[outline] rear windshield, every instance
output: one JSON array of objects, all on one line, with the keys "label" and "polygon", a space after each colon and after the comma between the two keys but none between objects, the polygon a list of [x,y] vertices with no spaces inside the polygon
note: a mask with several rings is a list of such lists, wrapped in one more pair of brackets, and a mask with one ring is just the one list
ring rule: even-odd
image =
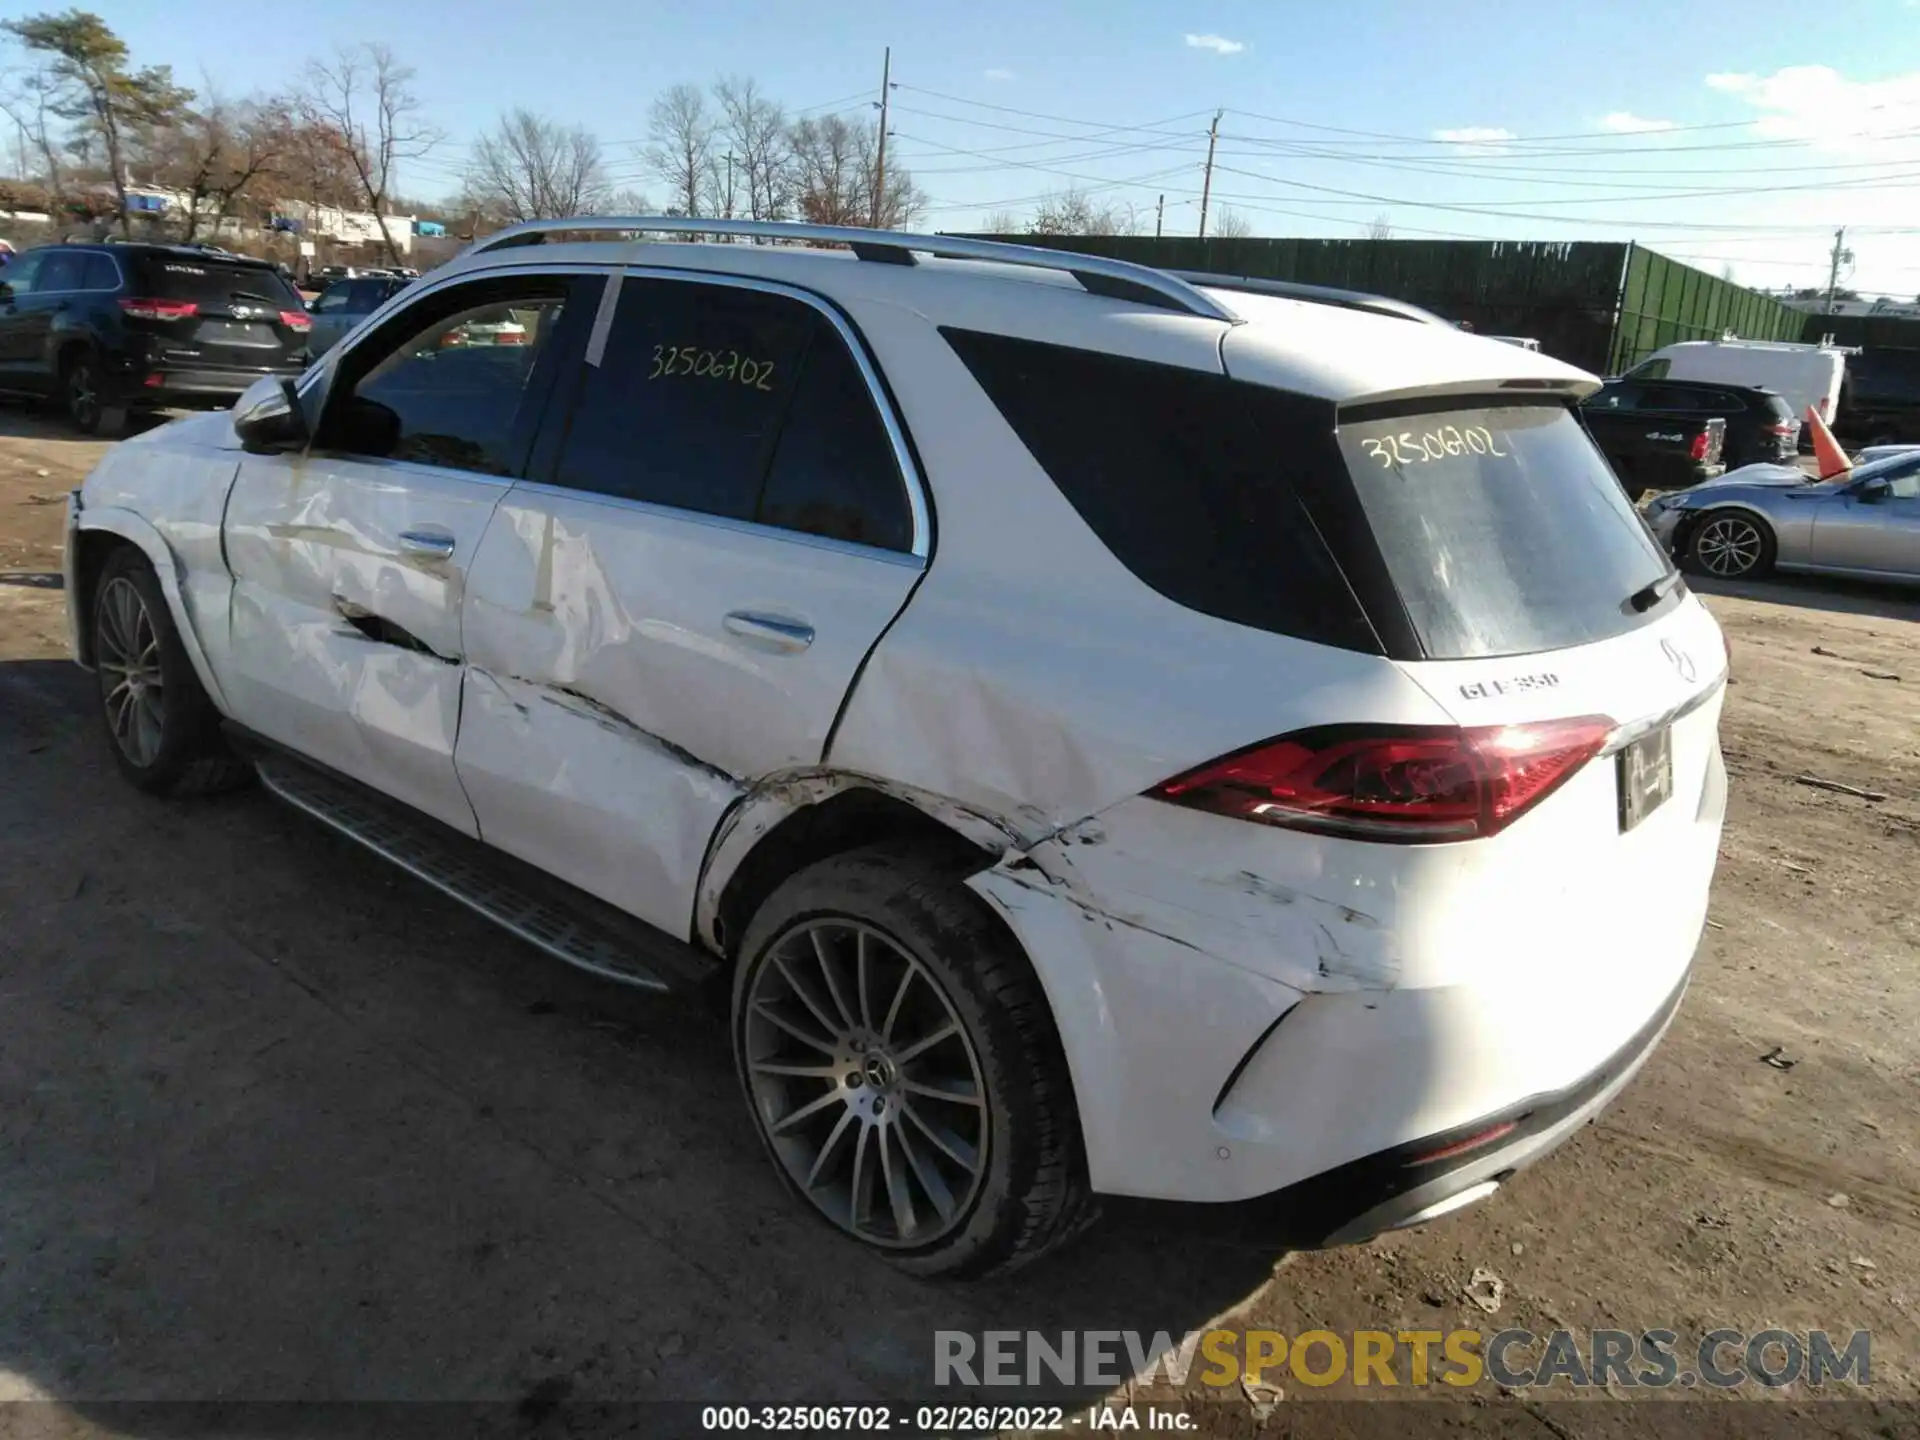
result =
[{"label": "rear windshield", "polygon": [[1656,612],[1641,591],[1670,574],[1672,568],[1573,413],[1557,403],[1394,414],[1343,414],[1337,437],[1361,505],[1424,652],[1431,658],[1467,658],[1532,652],[1603,640],[1637,628]]},{"label": "rear windshield", "polygon": [[195,302],[210,308],[241,298],[297,310],[303,303],[275,270],[262,266],[236,264],[200,256],[151,254],[139,257],[133,267],[134,284],[144,296]]}]

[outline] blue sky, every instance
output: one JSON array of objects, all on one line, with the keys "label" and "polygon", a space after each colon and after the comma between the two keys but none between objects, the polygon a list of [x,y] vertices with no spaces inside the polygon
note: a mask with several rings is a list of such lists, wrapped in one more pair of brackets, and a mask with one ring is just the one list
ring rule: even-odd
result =
[{"label": "blue sky", "polygon": [[[381,38],[417,70],[416,90],[449,140],[408,176],[408,191],[451,193],[470,141],[516,105],[595,130],[621,182],[662,194],[635,155],[652,97],[673,83],[749,74],[796,111],[872,113],[883,45],[894,48],[893,150],[935,200],[928,228],[965,229],[996,209],[1023,215],[1040,194],[1077,186],[1138,207],[1149,230],[1156,196],[1167,195],[1166,229],[1193,233],[1208,119],[1224,108],[1214,194],[1262,234],[1354,235],[1379,216],[1400,236],[1633,239],[1757,285],[1823,281],[1834,226],[1850,225],[1851,282],[1862,289],[1920,295],[1920,7],[1915,0],[1850,0],[1818,10],[1777,0],[1626,0],[1572,7],[1506,3],[1288,5],[1227,0],[1171,7],[1126,0],[969,0],[945,6],[861,3],[661,5],[612,0],[498,4],[461,0],[333,0],[276,12],[250,0],[92,0],[143,63],[168,63],[190,85],[209,77],[229,95],[271,90],[294,79],[306,57],[358,39]],[[1793,186],[1770,193],[1697,194]]]}]

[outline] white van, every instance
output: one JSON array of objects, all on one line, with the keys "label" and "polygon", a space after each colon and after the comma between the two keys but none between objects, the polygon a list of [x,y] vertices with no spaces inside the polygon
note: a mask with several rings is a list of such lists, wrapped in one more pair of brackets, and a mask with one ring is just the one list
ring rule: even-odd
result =
[{"label": "white van", "polygon": [[1622,377],[1646,380],[1669,379],[1710,382],[1769,388],[1782,396],[1792,407],[1795,417],[1803,420],[1810,404],[1829,425],[1835,417],[1844,378],[1846,350],[1830,346],[1730,339],[1715,341],[1682,341],[1662,347]]}]

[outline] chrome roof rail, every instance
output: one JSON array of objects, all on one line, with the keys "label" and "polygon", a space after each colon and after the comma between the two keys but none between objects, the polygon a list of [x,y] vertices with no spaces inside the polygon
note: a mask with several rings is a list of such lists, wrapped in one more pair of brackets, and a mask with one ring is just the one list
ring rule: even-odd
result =
[{"label": "chrome roof rail", "polygon": [[591,216],[532,220],[513,225],[474,243],[464,254],[475,255],[543,242],[548,235],[577,233],[714,235],[845,245],[862,261],[912,266],[918,253],[946,259],[972,260],[1067,272],[1089,293],[1133,301],[1232,324],[1242,317],[1184,280],[1148,266],[1072,252],[993,241],[801,223],[656,216]]}]

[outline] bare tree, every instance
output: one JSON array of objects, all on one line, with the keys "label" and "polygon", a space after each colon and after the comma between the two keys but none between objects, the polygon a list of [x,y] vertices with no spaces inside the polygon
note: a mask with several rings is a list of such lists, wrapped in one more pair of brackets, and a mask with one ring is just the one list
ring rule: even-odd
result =
[{"label": "bare tree", "polygon": [[390,48],[376,41],[338,48],[332,61],[311,61],[301,102],[308,119],[330,129],[356,178],[362,200],[375,217],[390,264],[401,258],[386,217],[397,170],[406,161],[425,157],[444,137],[443,132],[421,119],[419,101],[411,87],[414,71],[400,63]]},{"label": "bare tree", "polygon": [[1214,238],[1224,239],[1243,238],[1253,235],[1253,224],[1248,218],[1229,208],[1223,207],[1218,212],[1212,224]]},{"label": "bare tree", "polygon": [[582,127],[566,127],[521,108],[504,115],[493,133],[476,140],[465,177],[465,196],[477,213],[494,217],[501,223],[593,213],[601,209],[610,194],[598,140]]},{"label": "bare tree", "polygon": [[785,219],[792,213],[796,191],[794,150],[783,108],[764,94],[752,78],[731,77],[715,83],[714,97],[719,107],[721,138],[742,173],[748,217],[756,221]]},{"label": "bare tree", "polygon": [[80,139],[90,148],[97,142],[118,203],[118,219],[124,234],[132,235],[127,205],[127,160],[129,150],[146,129],[169,122],[192,100],[192,92],[175,85],[169,66],[155,66],[130,71],[126,43],[97,16],[77,9],[60,14],[43,14],[5,22],[3,28],[27,49],[50,57],[45,70],[47,110],[57,117],[78,122]]},{"label": "bare tree", "polygon": [[1029,227],[1020,222],[1010,211],[1000,210],[988,215],[981,225],[983,233],[994,235],[1012,235],[1029,233]]},{"label": "bare tree", "polygon": [[676,85],[655,100],[649,110],[648,143],[642,155],[646,163],[670,190],[669,213],[698,218],[712,193],[715,146],[715,123],[708,111],[703,93],[695,85]]},{"label": "bare tree", "polygon": [[28,178],[26,153],[30,148],[39,160],[46,189],[55,212],[60,210],[63,200],[62,164],[59,147],[50,130],[53,97],[57,86],[49,65],[41,64],[19,72],[9,72],[0,86],[0,108],[15,127],[21,152],[20,163],[23,178]]},{"label": "bare tree", "polygon": [[210,217],[215,236],[256,183],[278,174],[277,166],[292,144],[287,101],[276,99],[228,103],[209,82],[201,102],[170,124],[150,132],[145,141],[146,160],[155,180],[188,194],[183,239],[190,242],[198,235],[202,222]]},{"label": "bare tree", "polygon": [[892,166],[887,170],[879,206],[872,204],[878,181],[878,131],[870,122],[852,123],[837,115],[799,121],[790,131],[799,186],[798,202],[801,213],[812,223],[868,227],[877,211],[881,228],[903,228],[913,223],[927,208],[927,197],[904,167]]},{"label": "bare tree", "polygon": [[1033,234],[1105,236],[1133,233],[1134,218],[1130,207],[1095,200],[1082,190],[1070,189],[1062,193],[1048,195],[1039,203],[1028,229]]},{"label": "bare tree", "polygon": [[1387,214],[1383,212],[1377,215],[1365,227],[1365,238],[1372,240],[1384,240],[1392,238],[1393,233]]}]

